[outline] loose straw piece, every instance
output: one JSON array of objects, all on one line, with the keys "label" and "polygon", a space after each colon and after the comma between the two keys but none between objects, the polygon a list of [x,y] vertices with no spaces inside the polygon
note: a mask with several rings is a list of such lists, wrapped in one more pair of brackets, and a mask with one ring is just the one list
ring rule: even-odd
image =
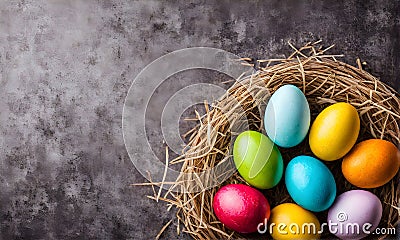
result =
[{"label": "loose straw piece", "polygon": [[160,198],[164,183],[168,169],[169,154],[168,153],[168,147],[164,148],[166,149],[165,166],[164,172],[162,180],[158,193],[156,200],[157,203],[159,199]]},{"label": "loose straw piece", "polygon": [[157,235],[155,239],[156,240],[158,240],[161,236],[162,234],[165,230],[172,222],[172,220],[171,220],[166,224],[165,224]]}]

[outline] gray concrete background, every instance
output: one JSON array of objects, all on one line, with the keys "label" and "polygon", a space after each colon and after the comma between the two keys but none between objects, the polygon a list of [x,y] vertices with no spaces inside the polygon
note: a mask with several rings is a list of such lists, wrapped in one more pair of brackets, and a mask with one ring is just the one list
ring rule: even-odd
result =
[{"label": "gray concrete background", "polygon": [[[130,183],[143,182],[144,178],[136,171],[127,154],[122,140],[121,118],[124,99],[132,81],[139,71],[153,60],[171,51],[191,46],[207,46],[221,48],[241,56],[260,58],[274,58],[289,54],[291,50],[286,43],[290,38],[297,47],[308,41],[323,39],[326,45],[336,44],[335,52],[347,54],[343,61],[354,64],[357,57],[368,62],[367,69],[399,91],[400,87],[400,1],[383,0],[373,1],[313,1],[306,3],[295,1],[171,1],[167,2],[147,1],[36,1],[0,1],[0,239],[152,239],[174,213],[165,213],[165,205],[154,203],[143,196],[151,193],[151,188],[129,187]],[[166,240],[175,238],[175,227],[171,226],[163,236]],[[211,79],[202,75],[198,81],[219,82],[218,78]]]}]

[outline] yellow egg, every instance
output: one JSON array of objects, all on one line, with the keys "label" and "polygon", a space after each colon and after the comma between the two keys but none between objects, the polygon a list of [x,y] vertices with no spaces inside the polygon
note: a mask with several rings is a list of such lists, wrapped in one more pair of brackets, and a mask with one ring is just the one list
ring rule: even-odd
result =
[{"label": "yellow egg", "polygon": [[330,161],[336,160],[341,158],[349,152],[357,140],[360,128],[360,120],[356,109],[350,104],[341,102],[332,105],[324,109],[317,117],[312,125],[309,136],[309,142],[312,152],[319,158],[323,160]]},{"label": "yellow egg", "polygon": [[271,235],[274,239],[319,239],[320,224],[316,216],[311,212],[293,203],[285,203],[280,205],[279,205],[272,209],[269,222],[269,231]]}]

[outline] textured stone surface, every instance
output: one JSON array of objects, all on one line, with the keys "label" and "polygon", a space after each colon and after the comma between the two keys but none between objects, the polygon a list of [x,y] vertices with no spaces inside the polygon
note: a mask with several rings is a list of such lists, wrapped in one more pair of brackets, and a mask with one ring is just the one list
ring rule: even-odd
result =
[{"label": "textured stone surface", "polygon": [[[384,0],[372,1],[316,1],[309,3],[294,1],[190,1],[184,2],[130,1],[21,1],[0,1],[0,222],[0,239],[152,239],[174,213],[165,213],[165,205],[154,203],[143,196],[152,192],[150,188],[132,188],[128,184],[145,180],[135,169],[128,157],[123,142],[121,124],[123,102],[131,82],[141,69],[153,60],[171,51],[191,46],[207,46],[225,49],[238,55],[259,58],[275,58],[291,52],[286,42],[290,39],[297,47],[311,40],[323,39],[326,45],[336,44],[335,52],[347,54],[343,61],[354,64],[357,57],[368,62],[367,69],[399,91],[400,87],[400,5],[399,1]],[[173,224],[163,235],[167,239],[176,238]],[[204,77],[203,81],[218,82]]]}]

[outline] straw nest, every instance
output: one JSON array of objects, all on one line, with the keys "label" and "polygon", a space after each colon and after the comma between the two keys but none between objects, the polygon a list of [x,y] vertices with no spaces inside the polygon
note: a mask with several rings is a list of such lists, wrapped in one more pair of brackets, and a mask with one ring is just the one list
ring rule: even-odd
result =
[{"label": "straw nest", "polygon": [[[310,43],[299,49],[288,43],[295,51],[286,59],[277,59],[258,61],[261,67],[254,73],[240,81],[236,81],[226,94],[209,109],[205,103],[206,113],[203,117],[198,116],[199,125],[190,131],[189,144],[186,152],[177,159],[172,160],[169,164],[182,163],[182,172],[196,175],[202,171],[213,168],[222,162],[230,161],[231,155],[231,140],[240,133],[231,131],[230,124],[244,117],[250,129],[264,132],[261,109],[266,103],[268,97],[282,85],[291,84],[298,86],[305,94],[309,102],[313,120],[322,109],[335,102],[347,102],[352,104],[358,111],[361,121],[361,128],[358,142],[370,138],[386,139],[398,146],[400,145],[400,96],[396,91],[362,69],[362,63],[357,59],[357,67],[336,60],[341,55],[329,55],[325,52],[329,49],[318,48],[319,41],[315,43]],[[213,197],[221,185],[209,188],[205,186],[201,191],[193,193],[186,191],[174,192],[173,189],[186,187],[178,180],[164,196],[150,196],[150,198],[167,202],[168,210],[174,207],[177,209],[176,219],[171,220],[160,232],[157,239],[172,222],[176,227],[177,233],[186,232],[196,239],[260,238],[261,234],[241,235],[226,228],[221,224],[213,213],[212,204]],[[380,227],[396,227],[399,220],[399,173],[390,182],[381,187],[370,190],[380,198],[384,209]],[[271,189],[263,191],[272,207],[285,202],[292,202],[282,180],[279,185]],[[337,183],[338,194],[356,188],[346,181],[341,172],[341,160],[331,162],[325,162],[334,175]],[[285,164],[299,153],[313,155],[306,140],[293,149],[281,149]],[[230,172],[231,176],[221,184],[246,182],[235,172]],[[326,221],[326,211],[316,214],[321,223]],[[326,232],[320,237],[327,238],[333,237]],[[243,114],[231,114],[236,111]],[[385,237],[374,235],[374,237]]]}]

